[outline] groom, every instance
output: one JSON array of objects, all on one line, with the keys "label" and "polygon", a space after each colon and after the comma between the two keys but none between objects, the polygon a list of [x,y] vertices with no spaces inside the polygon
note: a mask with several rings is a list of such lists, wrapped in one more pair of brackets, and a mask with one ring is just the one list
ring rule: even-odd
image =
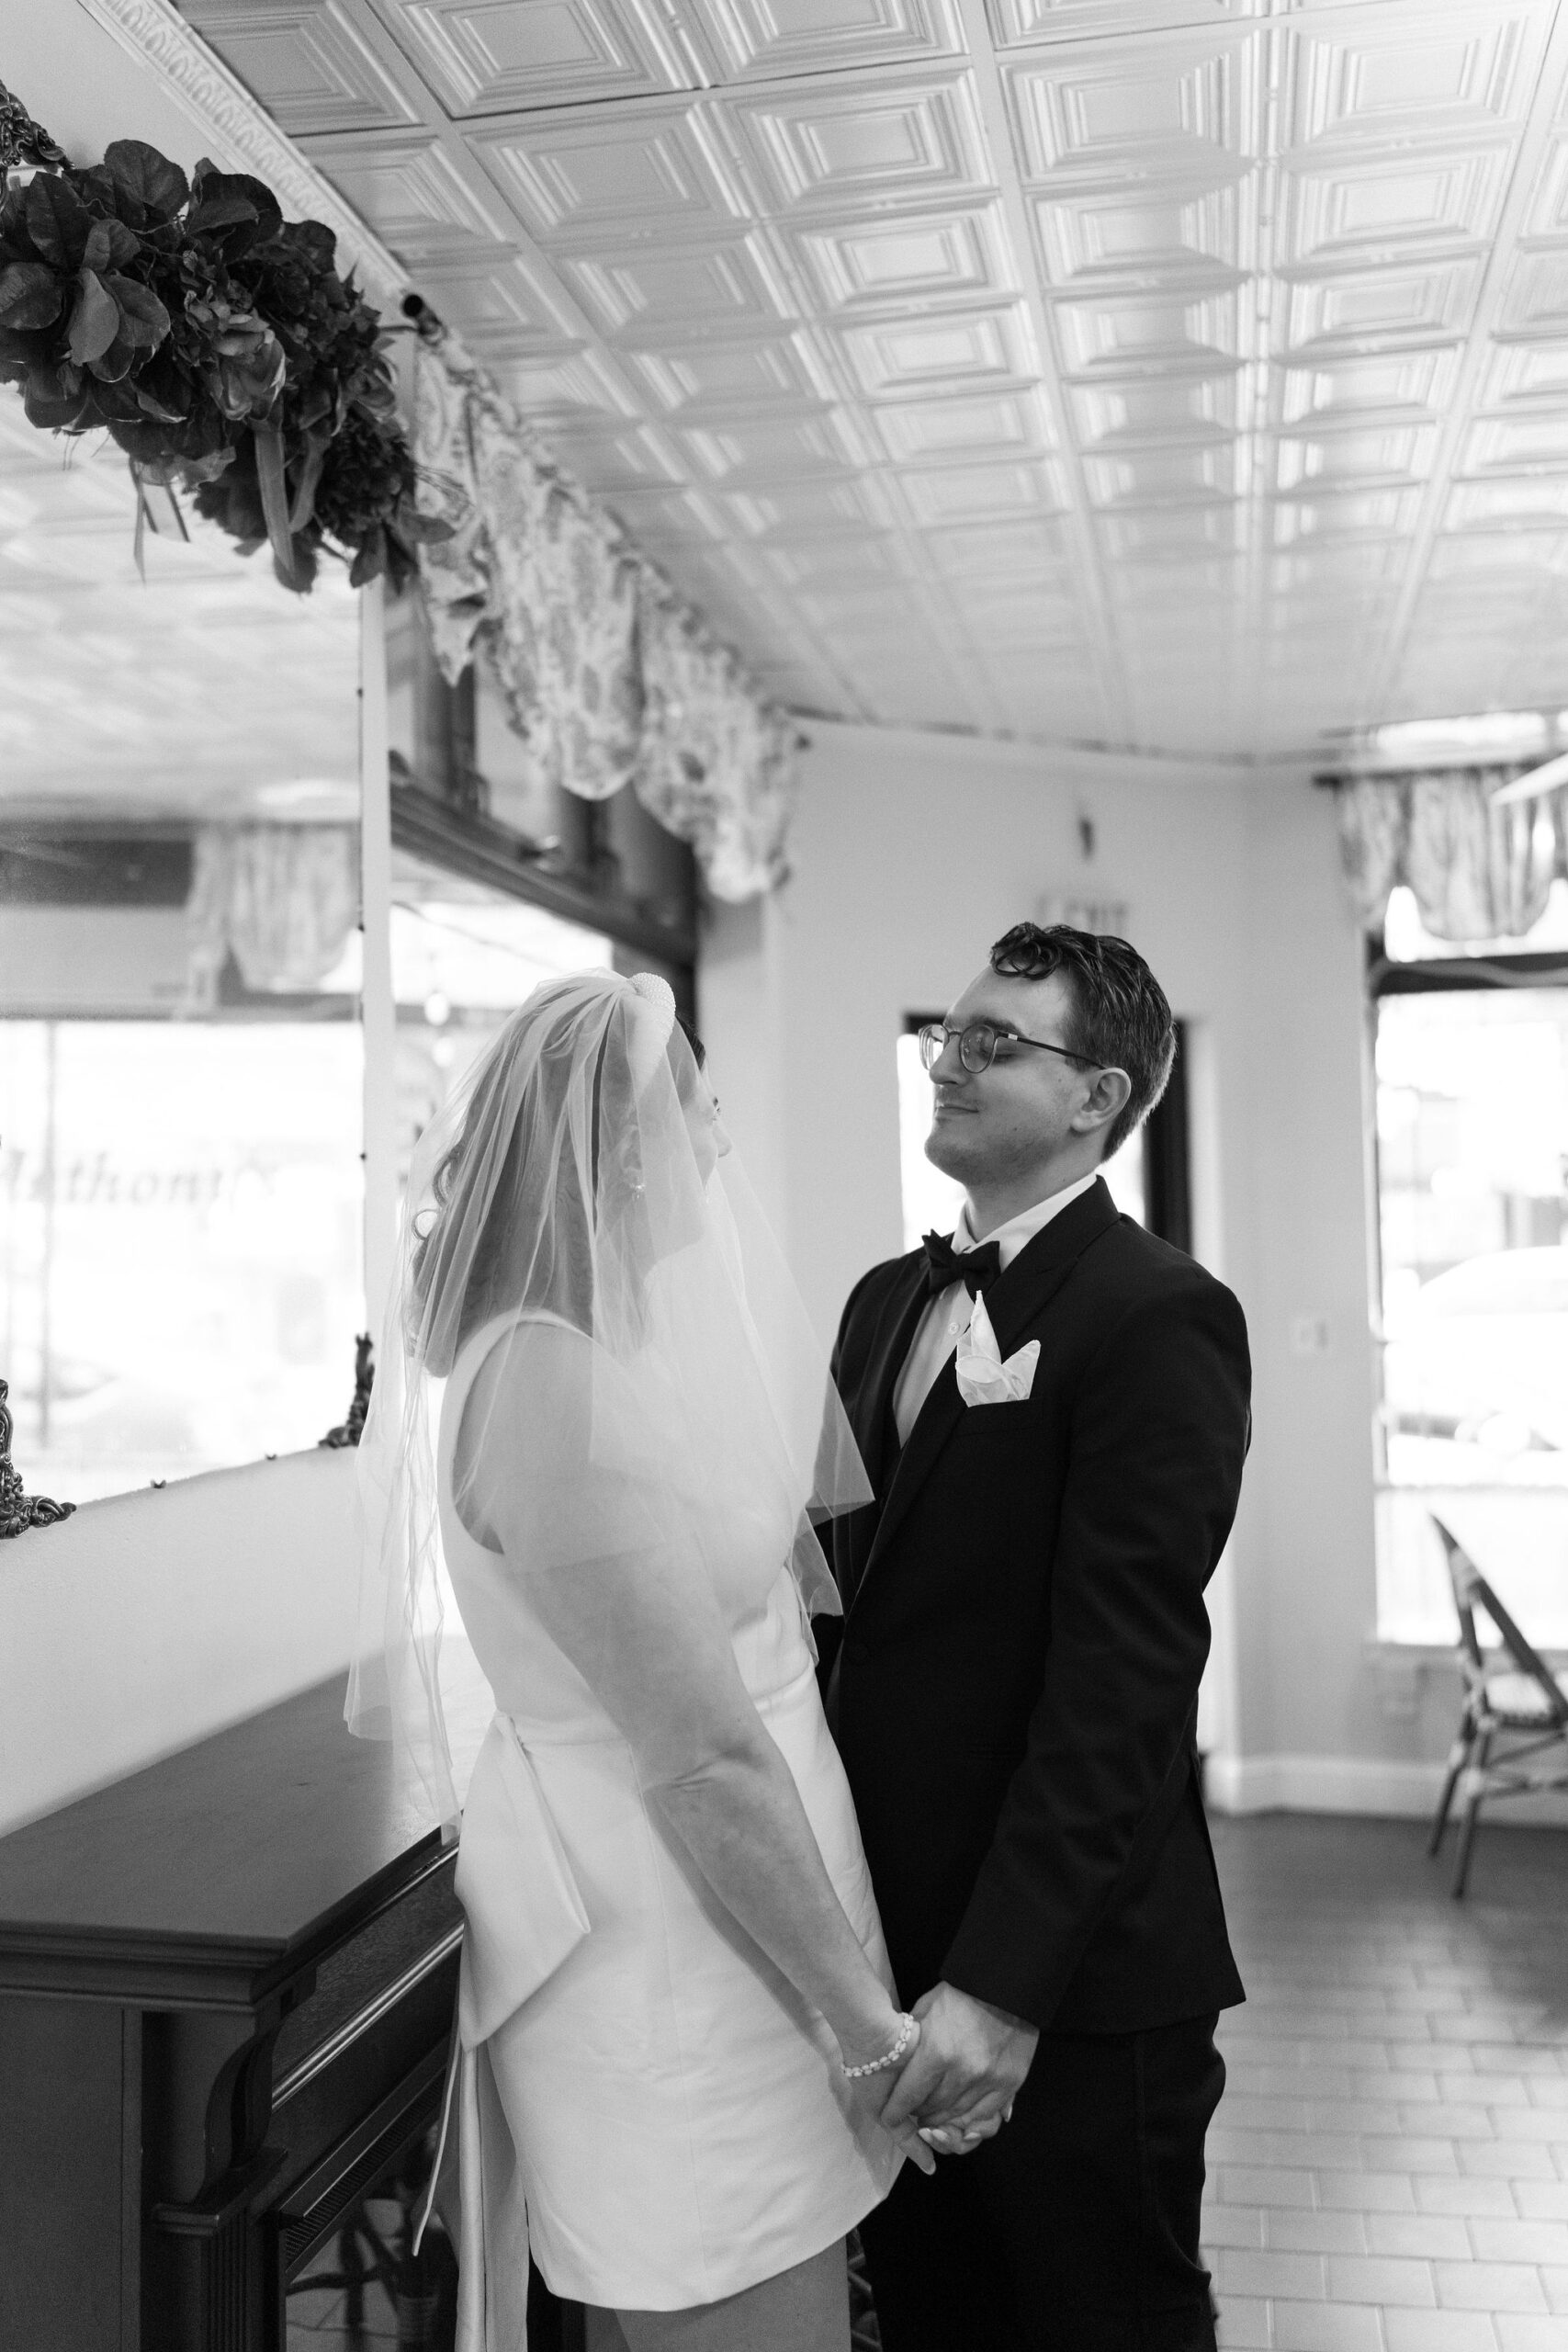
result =
[{"label": "groom", "polygon": [[1209,1629],[1202,1594],[1232,1524],[1248,1435],[1248,1344],[1237,1300],[1191,1260],[1118,1215],[1099,1169],[1160,1097],[1174,1057],[1170,1008],[1146,964],[1125,942],[1025,923],[1010,932],[926,1044],[937,1099],[927,1156],[966,1188],[956,1233],[865,1274],[845,1306],[833,1366],[877,1499],[838,1525],[835,1563],[846,1611],[829,1694],[898,1984],[922,2020],[922,2039],[884,2121],[915,2115],[953,2155],[930,2178],[909,2166],[862,2230],[886,2352],[1212,2352],[1216,2339],[1199,2242],[1205,2132],[1223,2087],[1216,2012],[1242,1999],[1201,1802],[1194,1733]]}]

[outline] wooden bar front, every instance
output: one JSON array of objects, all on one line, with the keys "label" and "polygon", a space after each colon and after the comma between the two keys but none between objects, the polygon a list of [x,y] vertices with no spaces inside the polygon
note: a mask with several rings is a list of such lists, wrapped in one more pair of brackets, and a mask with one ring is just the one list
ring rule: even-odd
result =
[{"label": "wooden bar front", "polygon": [[287,2288],[376,2180],[416,2148],[437,2112],[456,1987],[461,1920],[452,1884],[455,1857],[395,1799],[389,1750],[346,1735],[339,1677],[0,1840],[0,2352],[284,2352]]}]

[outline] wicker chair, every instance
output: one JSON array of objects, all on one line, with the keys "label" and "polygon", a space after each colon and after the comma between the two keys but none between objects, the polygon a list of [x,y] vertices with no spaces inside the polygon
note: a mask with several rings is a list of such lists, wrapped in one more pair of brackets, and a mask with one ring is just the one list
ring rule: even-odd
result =
[{"label": "wicker chair", "polygon": [[[1568,1674],[1555,1675],[1531,1645],[1449,1528],[1433,1517],[1446,1553],[1460,1628],[1457,1659],[1464,1688],[1463,1707],[1429,1841],[1428,1854],[1437,1854],[1457,1791],[1462,1808],[1451,1894],[1462,1898],[1482,1803],[1487,1798],[1568,1788]],[[1500,1637],[1501,1652],[1483,1654],[1475,1625],[1479,1609]]]}]

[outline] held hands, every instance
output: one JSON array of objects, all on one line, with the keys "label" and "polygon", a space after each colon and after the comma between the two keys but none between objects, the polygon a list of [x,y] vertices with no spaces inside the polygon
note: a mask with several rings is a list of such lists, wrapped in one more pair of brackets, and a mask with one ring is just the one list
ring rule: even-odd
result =
[{"label": "held hands", "polygon": [[1032,2064],[1039,2039],[1037,2028],[942,1982],[913,2005],[921,2030],[880,2112],[881,2126],[907,2148],[910,2126],[918,2126],[920,2139],[945,2154],[967,2154],[996,2133],[1005,2120]]},{"label": "held hands", "polygon": [[923,2031],[917,2018],[908,2050],[900,2065],[858,2076],[852,2081],[851,2087],[858,2105],[886,2130],[907,2156],[924,2173],[935,2173],[935,2160],[913,2122],[907,2120],[901,2124],[890,2124],[886,2114],[895,2090],[901,2082],[912,2057],[919,2047]]}]

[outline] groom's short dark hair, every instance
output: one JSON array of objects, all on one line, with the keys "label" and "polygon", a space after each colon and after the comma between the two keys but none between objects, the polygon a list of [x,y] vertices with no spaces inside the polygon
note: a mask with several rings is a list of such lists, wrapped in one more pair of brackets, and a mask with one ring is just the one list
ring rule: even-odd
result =
[{"label": "groom's short dark hair", "polygon": [[1110,1159],[1158,1101],[1168,1080],[1175,1055],[1175,1027],[1168,1001],[1148,966],[1129,943],[1116,936],[1093,934],[1064,925],[1041,926],[1027,922],[1014,926],[990,950],[990,967],[998,975],[1036,980],[1060,974],[1067,984],[1071,1008],[1064,1041],[1070,1050],[1093,1063],[1123,1069],[1132,1081],[1128,1101],[1108,1131],[1102,1158]]}]

